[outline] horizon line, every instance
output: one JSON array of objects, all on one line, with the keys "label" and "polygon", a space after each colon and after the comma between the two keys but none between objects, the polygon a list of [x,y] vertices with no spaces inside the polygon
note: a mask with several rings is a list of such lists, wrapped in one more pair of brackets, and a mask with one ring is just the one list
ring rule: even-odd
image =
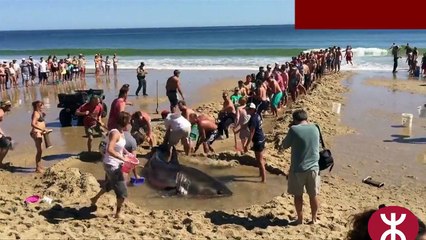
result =
[{"label": "horizon line", "polygon": [[71,30],[75,31],[80,30],[116,30],[143,29],[166,29],[187,28],[210,28],[231,27],[249,27],[270,26],[294,26],[294,24],[262,24],[254,25],[250,24],[252,25],[227,25],[195,26],[189,26],[167,27],[133,27],[111,28],[77,28],[55,29],[34,29],[30,30],[28,29],[24,29],[18,30],[20,29],[10,30],[0,30],[0,32],[18,32],[39,31],[67,31]]}]

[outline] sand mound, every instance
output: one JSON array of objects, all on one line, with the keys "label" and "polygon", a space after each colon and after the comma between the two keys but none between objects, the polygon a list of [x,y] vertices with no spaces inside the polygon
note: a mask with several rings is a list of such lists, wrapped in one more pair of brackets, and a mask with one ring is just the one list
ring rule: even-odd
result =
[{"label": "sand mound", "polygon": [[43,194],[57,199],[72,198],[87,197],[95,195],[100,189],[100,185],[94,176],[90,174],[82,172],[76,168],[68,168],[64,169],[61,165],[56,165],[46,170],[42,178],[42,182]]}]

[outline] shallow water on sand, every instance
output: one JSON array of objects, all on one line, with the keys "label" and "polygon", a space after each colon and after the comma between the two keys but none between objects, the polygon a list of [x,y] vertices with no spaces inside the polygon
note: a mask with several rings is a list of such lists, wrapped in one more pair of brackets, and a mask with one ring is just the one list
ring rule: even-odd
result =
[{"label": "shallow water on sand", "polygon": [[[173,190],[167,192],[158,190],[151,188],[147,182],[137,186],[129,187],[129,200],[134,203],[151,210],[162,209],[208,210],[219,209],[221,210],[248,207],[252,205],[264,203],[285,192],[287,186],[285,177],[267,173],[267,183],[260,183],[259,173],[257,168],[245,166],[225,167],[217,167],[201,164],[190,163],[181,158],[180,161],[182,164],[196,168],[223,182],[233,193],[231,197],[208,198],[209,199],[180,196],[175,195]],[[101,163],[92,163],[82,162],[75,160],[70,165],[70,167],[77,167],[86,171],[92,174],[99,180],[103,180],[105,174]]]},{"label": "shallow water on sand", "polygon": [[[347,94],[347,102],[342,108],[342,122],[350,127],[355,129],[356,133],[352,135],[336,137],[332,149],[335,156],[339,173],[351,179],[358,181],[368,176],[394,184],[400,183],[401,178],[407,177],[425,181],[426,162],[418,160],[424,155],[426,143],[426,119],[418,117],[417,107],[425,103],[426,99],[425,95],[394,91],[381,87],[372,87],[363,83],[369,78],[383,79],[387,77],[391,81],[395,81],[389,73],[363,73],[352,77],[345,82],[351,91]],[[412,128],[401,127],[401,113],[410,113],[414,115]],[[402,75],[395,76],[402,81],[407,78]]]},{"label": "shallow water on sand", "polygon": [[[138,110],[143,110],[149,113],[154,113],[156,109],[156,81],[158,78],[159,107],[159,111],[169,108],[168,98],[165,95],[165,82],[172,72],[168,70],[150,70],[147,79],[147,89],[148,97],[138,97],[134,95],[137,87],[137,80],[135,76],[135,71],[124,70],[118,72],[117,76],[111,75],[110,77],[102,76],[96,79],[94,74],[87,74],[85,82],[78,81],[67,84],[51,85],[41,87],[37,86],[26,88],[11,89],[0,94],[2,100],[10,100],[13,105],[12,111],[6,115],[0,127],[17,142],[15,150],[10,152],[4,161],[9,161],[14,162],[14,165],[25,167],[34,166],[34,161],[35,149],[33,140],[29,136],[30,128],[30,119],[32,110],[31,103],[36,100],[43,100],[45,104],[47,114],[46,119],[47,127],[53,130],[50,137],[54,147],[43,152],[44,160],[48,160],[44,164],[49,166],[65,156],[72,156],[86,149],[86,139],[82,137],[85,135],[83,127],[71,127],[61,128],[58,117],[61,109],[57,107],[58,102],[57,93],[70,93],[75,90],[82,89],[103,89],[106,97],[105,102],[109,109],[112,101],[118,95],[118,91],[124,83],[130,84],[129,101],[133,102],[133,106],[127,106],[126,110],[130,112]],[[215,81],[223,79],[233,79],[242,78],[247,73],[244,71],[182,71],[181,76],[183,92],[186,100],[189,105],[196,105],[202,101],[206,101],[205,97],[196,93],[204,87]],[[93,146],[97,146],[99,140],[95,140]]]}]

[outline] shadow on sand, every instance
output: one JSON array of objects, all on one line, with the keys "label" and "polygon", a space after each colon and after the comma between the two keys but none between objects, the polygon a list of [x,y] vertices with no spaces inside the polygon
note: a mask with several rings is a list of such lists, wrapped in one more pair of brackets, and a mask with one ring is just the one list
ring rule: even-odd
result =
[{"label": "shadow on sand", "polygon": [[80,160],[83,162],[91,162],[95,163],[101,161],[102,161],[102,154],[99,152],[91,152],[83,151],[78,155]]},{"label": "shadow on sand", "polygon": [[36,169],[33,167],[27,167],[11,166],[6,167],[8,168],[4,168],[2,169],[10,172],[13,173],[34,173]]},{"label": "shadow on sand", "polygon": [[75,154],[63,153],[65,154],[56,154],[43,156],[42,159],[45,161],[50,161],[63,160],[68,158],[78,156]]},{"label": "shadow on sand", "polygon": [[62,205],[56,204],[51,209],[45,210],[40,212],[40,215],[44,216],[46,220],[47,221],[52,224],[57,224],[64,220],[84,220],[91,219],[97,217],[91,213],[97,211],[96,206],[78,208],[64,207],[60,206]]},{"label": "shadow on sand", "polygon": [[389,140],[383,140],[383,142],[393,142],[409,144],[426,144],[426,137],[414,138],[410,138],[409,136],[403,135],[399,135],[395,134],[397,135],[390,135],[395,139]]},{"label": "shadow on sand", "polygon": [[211,223],[218,225],[233,224],[243,226],[246,230],[251,230],[257,227],[260,228],[265,229],[270,226],[280,226],[284,227],[289,225],[289,221],[284,219],[271,218],[267,216],[255,217],[241,217],[229,214],[222,211],[213,211],[205,214],[205,217],[210,219]]}]

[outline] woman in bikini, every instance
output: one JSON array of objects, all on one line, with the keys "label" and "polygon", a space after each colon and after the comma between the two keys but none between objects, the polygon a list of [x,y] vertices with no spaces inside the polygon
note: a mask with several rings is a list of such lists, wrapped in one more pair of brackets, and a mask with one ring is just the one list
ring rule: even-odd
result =
[{"label": "woman in bikini", "polygon": [[44,169],[41,165],[42,147],[43,135],[51,131],[52,130],[46,129],[45,119],[45,115],[46,115],[43,110],[44,108],[44,103],[39,100],[32,102],[33,110],[31,124],[32,129],[31,130],[30,135],[33,139],[34,140],[37,151],[35,158],[36,164],[36,172],[40,173],[44,173]]},{"label": "woman in bikini", "polygon": [[109,56],[106,56],[105,63],[105,73],[108,77],[110,71],[111,61],[109,60]]}]

